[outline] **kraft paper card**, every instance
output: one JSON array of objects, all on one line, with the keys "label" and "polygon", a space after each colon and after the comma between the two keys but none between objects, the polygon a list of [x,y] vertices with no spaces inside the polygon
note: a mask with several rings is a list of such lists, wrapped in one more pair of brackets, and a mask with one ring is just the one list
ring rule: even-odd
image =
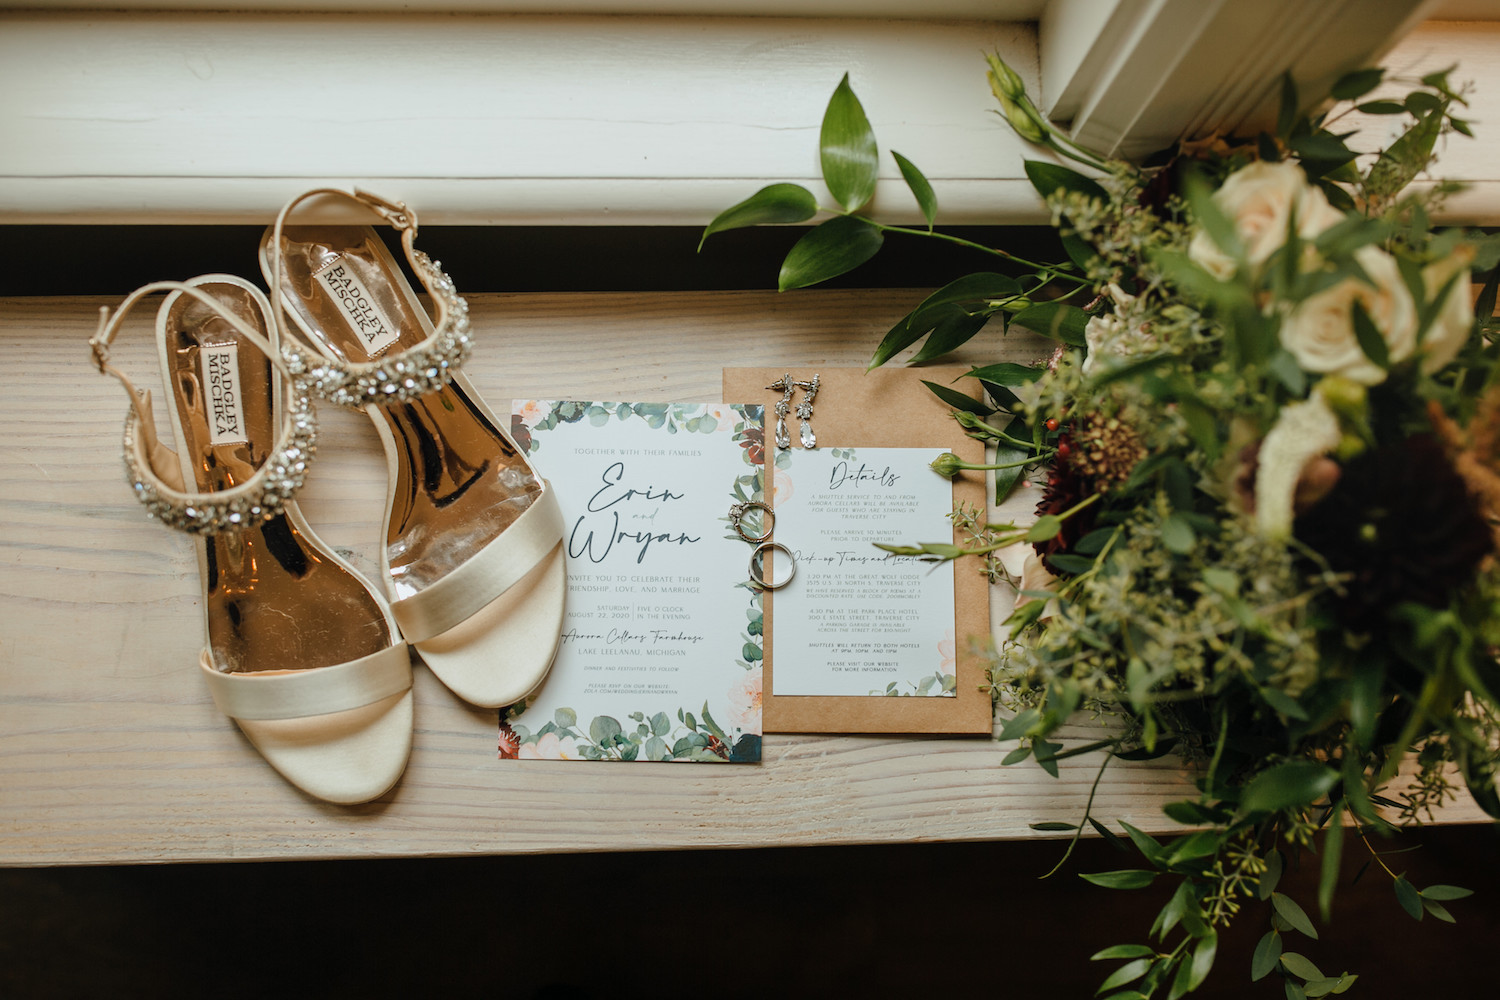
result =
[{"label": "kraft paper card", "polygon": [[[787,586],[764,595],[763,723],[766,732],[991,733],[991,699],[983,689],[985,661],[971,651],[971,641],[989,636],[988,582],[969,560],[937,564],[887,554],[873,543],[962,542],[947,515],[959,504],[986,509],[983,473],[965,471],[950,482],[929,469],[930,461],[948,450],[973,463],[983,463],[983,444],[967,437],[923,379],[979,395],[978,382],[960,380],[964,367],[896,370],[819,369],[820,385],[811,421],[818,447],[800,448],[798,420],[789,417],[791,449],[773,448],[773,407],[782,393],[766,388],[786,373],[777,369],[725,369],[724,397],[765,405],[767,495],[776,515],[772,539],[792,550],[797,572]],[[786,573],[771,553],[768,578],[779,579]],[[809,379],[809,370],[794,372],[794,378]]]}]

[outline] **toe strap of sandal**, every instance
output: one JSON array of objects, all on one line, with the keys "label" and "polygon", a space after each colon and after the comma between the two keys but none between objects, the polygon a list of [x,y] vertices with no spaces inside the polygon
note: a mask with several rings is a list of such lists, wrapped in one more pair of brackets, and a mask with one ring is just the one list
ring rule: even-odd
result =
[{"label": "toe strap of sandal", "polygon": [[487,545],[443,578],[410,596],[392,603],[391,608],[405,638],[413,644],[440,635],[471,617],[530,573],[562,540],[564,524],[554,493],[549,485],[515,521]]},{"label": "toe strap of sandal", "polygon": [[409,689],[413,683],[407,643],[399,642],[366,657],[331,666],[281,673],[224,673],[214,668],[207,648],[200,655],[200,664],[216,706],[228,717],[253,721],[300,718],[328,714],[363,707]]}]

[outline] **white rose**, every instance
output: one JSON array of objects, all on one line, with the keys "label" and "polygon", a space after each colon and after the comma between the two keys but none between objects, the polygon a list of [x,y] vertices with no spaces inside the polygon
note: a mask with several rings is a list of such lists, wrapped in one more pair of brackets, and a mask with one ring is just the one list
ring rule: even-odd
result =
[{"label": "white rose", "polygon": [[1384,382],[1387,373],[1366,356],[1355,335],[1353,316],[1354,302],[1360,303],[1385,341],[1390,361],[1395,364],[1413,355],[1417,322],[1416,307],[1390,254],[1369,245],[1355,252],[1355,259],[1375,284],[1351,277],[1301,302],[1284,318],[1280,331],[1281,342],[1306,372],[1341,375],[1367,386]]},{"label": "white rose", "polygon": [[[1291,219],[1295,213],[1298,234],[1304,239],[1312,239],[1343,219],[1343,215],[1329,204],[1321,190],[1308,184],[1302,170],[1291,162],[1273,163],[1257,161],[1230,175],[1212,198],[1233,224],[1245,248],[1247,261],[1254,269],[1262,266],[1285,242]],[[1217,246],[1207,232],[1200,229],[1189,244],[1189,257],[1220,280],[1228,280],[1235,272],[1235,260]]]},{"label": "white rose", "polygon": [[1430,374],[1441,369],[1455,358],[1473,331],[1474,314],[1469,268],[1474,256],[1473,247],[1464,247],[1447,258],[1429,265],[1423,273],[1427,296],[1434,296],[1454,275],[1458,275],[1440,310],[1427,331],[1422,343],[1423,356],[1421,366],[1423,373]]}]

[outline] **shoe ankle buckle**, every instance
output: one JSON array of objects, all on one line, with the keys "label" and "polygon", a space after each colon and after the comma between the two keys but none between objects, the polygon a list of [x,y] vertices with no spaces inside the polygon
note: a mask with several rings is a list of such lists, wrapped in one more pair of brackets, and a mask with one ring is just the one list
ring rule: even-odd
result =
[{"label": "shoe ankle buckle", "polygon": [[397,230],[415,229],[415,216],[404,203],[391,201],[373,193],[356,187],[353,192],[358,199],[384,218]]}]

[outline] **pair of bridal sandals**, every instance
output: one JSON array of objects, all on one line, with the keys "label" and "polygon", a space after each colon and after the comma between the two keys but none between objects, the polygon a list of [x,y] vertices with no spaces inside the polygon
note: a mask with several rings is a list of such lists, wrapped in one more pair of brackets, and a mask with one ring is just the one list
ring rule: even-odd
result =
[{"label": "pair of bridal sandals", "polygon": [[[414,248],[416,213],[367,193],[326,189],[301,194],[284,208],[262,242],[260,261],[273,297],[235,276],[217,275],[146,285],[103,314],[91,345],[98,368],[122,381],[132,402],[124,430],[127,479],[150,516],[194,536],[202,579],[207,641],[199,665],[216,704],[285,778],[317,799],[349,804],[377,798],[397,783],[409,756],[413,719],[409,642],[439,679],[465,700],[488,708],[518,703],[542,683],[558,650],[566,585],[557,500],[459,369],[471,348],[466,304],[440,267]],[[314,399],[365,411],[372,418],[387,455],[388,487],[380,586],[368,580],[318,538],[294,503],[316,449]],[[109,349],[127,313],[145,297],[164,292],[155,330],[175,449],[159,437],[151,396],[110,364]],[[353,202],[399,229],[407,260],[432,299],[436,317],[429,317],[373,228],[291,225],[293,211],[308,201]]]}]

